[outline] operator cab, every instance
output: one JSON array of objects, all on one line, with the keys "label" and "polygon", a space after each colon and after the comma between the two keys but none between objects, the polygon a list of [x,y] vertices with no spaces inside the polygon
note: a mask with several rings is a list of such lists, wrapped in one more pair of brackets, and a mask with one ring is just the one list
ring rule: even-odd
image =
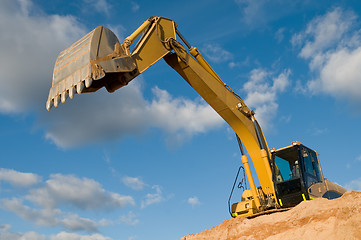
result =
[{"label": "operator cab", "polygon": [[311,199],[308,193],[308,189],[313,185],[317,183],[323,182],[323,176],[317,154],[314,150],[306,147],[298,142],[294,142],[291,146],[276,150],[272,150],[272,168],[276,194],[281,207],[291,207],[296,205],[302,201]]}]

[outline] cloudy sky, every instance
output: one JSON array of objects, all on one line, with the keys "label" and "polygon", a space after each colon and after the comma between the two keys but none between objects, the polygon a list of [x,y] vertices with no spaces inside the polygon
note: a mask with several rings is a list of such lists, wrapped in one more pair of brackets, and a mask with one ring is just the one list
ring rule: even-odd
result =
[{"label": "cloudy sky", "polygon": [[79,95],[47,113],[45,105],[52,78],[52,72],[57,54],[99,25],[109,27],[121,41],[150,16],[165,16],[177,22],[179,30],[192,45],[197,46],[221,78],[238,93],[254,111],[265,133],[269,147],[282,148],[296,139],[319,153],[324,176],[350,190],[361,190],[361,150],[360,145],[361,123],[361,5],[356,1],[288,1],[215,0],[199,1],[83,0],[77,1],[1,0],[0,5],[0,142],[0,240],[109,240],[174,239],[212,227],[229,218],[227,202],[236,172],[241,162],[236,140],[230,127],[162,60],[143,73],[128,86],[110,94],[103,89],[95,93]]}]

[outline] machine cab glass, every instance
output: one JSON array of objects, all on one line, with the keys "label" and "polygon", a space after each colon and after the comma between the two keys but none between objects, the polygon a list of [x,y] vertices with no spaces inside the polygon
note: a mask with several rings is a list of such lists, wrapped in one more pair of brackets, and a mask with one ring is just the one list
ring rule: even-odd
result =
[{"label": "machine cab glass", "polygon": [[316,152],[303,146],[300,149],[300,153],[303,165],[304,171],[304,177],[305,185],[307,189],[313,184],[318,182],[322,182],[323,177],[322,176],[321,170],[318,158]]},{"label": "machine cab glass", "polygon": [[323,178],[318,158],[316,152],[300,144],[294,144],[294,145],[272,152],[272,167],[276,193],[279,199],[282,199],[282,205],[289,206],[293,206],[304,200],[309,199],[307,189],[312,185],[318,182],[322,182]]}]

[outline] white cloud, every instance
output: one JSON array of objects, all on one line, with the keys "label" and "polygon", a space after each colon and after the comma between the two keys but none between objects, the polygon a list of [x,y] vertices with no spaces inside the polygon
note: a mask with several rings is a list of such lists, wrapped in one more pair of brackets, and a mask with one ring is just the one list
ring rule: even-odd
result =
[{"label": "white cloud", "polygon": [[348,101],[357,107],[361,101],[361,71],[359,65],[361,61],[361,35],[360,31],[356,29],[357,25],[356,21],[357,17],[353,12],[344,10],[340,8],[336,8],[324,15],[317,17],[310,22],[305,30],[293,36],[292,43],[294,46],[301,47],[299,56],[309,61],[309,67],[315,74],[315,78],[306,84],[308,91],[302,91],[304,92],[317,94],[322,93],[328,94],[336,98]]},{"label": "white cloud", "polygon": [[59,222],[58,218],[61,214],[61,211],[57,209],[40,209],[30,208],[30,207],[23,204],[23,201],[17,198],[13,198],[11,199],[2,199],[1,202],[1,207],[6,210],[14,212],[16,214],[23,219],[33,222],[38,225],[45,226],[55,226],[60,223]]},{"label": "white cloud", "polygon": [[259,121],[263,129],[267,129],[271,124],[271,120],[276,116],[278,108],[277,97],[278,99],[278,94],[285,91],[289,84],[289,76],[291,73],[290,69],[285,69],[284,71],[277,75],[269,71],[262,69],[253,69],[250,74],[250,79],[244,84],[243,88],[247,93],[245,101],[250,108],[255,110],[257,120]]},{"label": "white cloud", "polygon": [[283,41],[284,37],[284,33],[286,29],[287,28],[279,28],[275,33],[275,38],[279,44],[280,43]]},{"label": "white cloud", "polygon": [[140,5],[136,2],[135,1],[131,1],[131,9],[133,13],[134,11],[134,13],[138,11],[140,9]]},{"label": "white cloud", "polygon": [[235,0],[235,1],[241,9],[243,21],[247,24],[251,26],[254,24],[257,26],[259,26],[255,20],[256,19],[258,19],[263,22],[267,22],[267,20],[264,7],[266,1],[261,1],[241,0]]},{"label": "white cloud", "polygon": [[132,177],[126,176],[122,178],[123,183],[127,186],[135,190],[141,190],[145,187],[145,183],[138,177]]},{"label": "white cloud", "polygon": [[0,168],[0,181],[5,181],[15,186],[25,187],[29,187],[41,181],[41,177],[33,173],[28,173],[20,172],[10,169],[8,169]]},{"label": "white cloud", "polygon": [[[167,91],[154,87],[152,90],[154,98],[150,103],[143,98],[141,91],[141,85],[136,81],[131,83],[125,88],[119,89],[117,94],[109,94],[104,91],[91,95],[85,94],[76,97],[73,101],[69,101],[62,106],[47,113],[43,117],[41,124],[47,126],[48,131],[46,137],[51,140],[59,146],[67,148],[102,141],[116,140],[126,135],[143,133],[148,127],[157,127],[164,130],[170,137],[170,142],[178,141],[177,143],[181,142],[188,137],[216,128],[222,125],[223,121],[212,108],[203,101],[178,98],[173,98]],[[90,126],[92,130],[89,131]]]},{"label": "white cloud", "polygon": [[198,197],[195,196],[193,197],[188,198],[187,202],[193,207],[194,207],[201,204],[198,198]]},{"label": "white cloud", "polygon": [[354,165],[358,165],[356,164],[361,163],[361,155],[360,155],[356,157],[355,157],[353,161],[348,162],[346,165],[347,168],[350,168]]},{"label": "white cloud", "polygon": [[70,213],[68,214],[67,214],[65,218],[60,220],[59,224],[65,228],[71,231],[80,231],[93,232],[97,232],[98,230],[98,226],[99,224],[92,220],[91,219],[79,217],[77,214]]},{"label": "white cloud", "polygon": [[354,180],[353,180],[349,182],[345,185],[345,188],[348,190],[352,190],[361,191],[361,178],[359,178]]},{"label": "white cloud", "polygon": [[59,209],[55,208],[41,208],[43,209],[32,208],[28,206],[21,200],[17,198],[10,199],[3,199],[0,201],[3,209],[9,211],[13,212],[17,215],[23,219],[28,221],[34,223],[39,226],[52,227],[62,227],[68,230],[75,231],[98,232],[98,227],[102,225],[103,221],[99,222],[86,218],[81,217],[74,213],[64,212]]},{"label": "white cloud", "polygon": [[100,234],[84,235],[77,234],[75,233],[61,232],[59,233],[51,236],[50,239],[51,240],[111,240],[111,238],[106,237]]},{"label": "white cloud", "polygon": [[106,219],[104,218],[100,220],[99,219],[98,224],[99,226],[103,227],[107,226],[114,225],[114,221],[110,219]]},{"label": "white cloud", "polygon": [[11,228],[11,226],[7,224],[5,225],[0,225],[0,240],[45,240],[46,238],[45,236],[32,231],[30,232],[22,233],[18,233],[10,232]]},{"label": "white cloud", "polygon": [[235,2],[241,10],[241,18],[243,22],[250,28],[262,28],[266,27],[269,23],[288,15],[292,14],[294,10],[299,8],[301,5],[305,4],[304,1],[287,1],[287,3],[282,0],[275,0],[271,1],[267,0],[256,0],[258,1],[250,0],[235,0]]},{"label": "white cloud", "polygon": [[310,129],[311,135],[316,136],[323,135],[327,133],[328,132],[329,132],[328,128],[315,128],[317,127],[313,128],[311,131]]},{"label": "white cloud", "polygon": [[139,223],[139,219],[137,219],[137,217],[134,213],[130,211],[127,215],[122,215],[119,219],[119,220],[121,223],[125,223],[125,224],[134,226],[138,224]]},{"label": "white cloud", "polygon": [[0,82],[1,86],[0,93],[0,113],[16,113],[27,112],[35,110],[40,112],[43,108],[47,93],[51,83],[51,75],[54,62],[58,52],[80,37],[86,32],[83,26],[77,22],[76,18],[71,16],[47,15],[38,15],[34,14],[32,1],[28,0],[16,0],[12,1],[0,1],[0,29],[1,33],[0,40],[1,62],[0,67],[1,77]]},{"label": "white cloud", "polygon": [[83,0],[84,2],[84,6],[86,6],[82,9],[86,8],[88,12],[89,11],[93,12],[95,11],[101,13],[102,13],[109,16],[111,9],[111,5],[106,1],[108,0]]},{"label": "white cloud", "polygon": [[77,231],[98,232],[98,223],[90,219],[80,217],[76,214],[72,213],[65,213],[58,209],[52,208],[48,208],[38,209],[27,206],[20,199],[14,198],[12,199],[2,199],[1,203],[3,209],[13,212],[23,219],[34,223],[40,226],[54,227],[58,226],[62,227],[71,231]]},{"label": "white cloud", "polygon": [[149,106],[149,116],[150,114],[151,125],[163,128],[168,132],[172,134],[176,133],[180,133],[186,136],[190,136],[196,133],[200,133],[205,132],[209,129],[218,127],[222,125],[223,121],[217,113],[207,104],[203,101],[193,101],[181,98],[174,98],[166,91],[156,87],[151,90],[155,96],[155,98]]},{"label": "white cloud", "polygon": [[[356,16],[351,12],[344,12],[339,8],[337,8],[330,12],[329,12],[322,16],[317,17],[310,22],[307,26],[305,31],[295,35],[293,38],[297,39],[297,42],[302,42],[303,46],[301,51],[300,56],[304,58],[310,58],[314,56],[323,51],[328,49],[341,41],[344,36],[350,29],[354,23]],[[291,40],[294,42],[296,40]]]},{"label": "white cloud", "polygon": [[142,209],[150,205],[156,204],[161,202],[165,201],[165,199],[161,190],[160,186],[156,185],[155,185],[151,188],[155,190],[155,193],[149,193],[146,195],[144,200],[143,201],[142,199],[141,206]]},{"label": "white cloud", "polygon": [[7,224],[5,225],[0,225],[0,240],[44,240],[46,239],[44,235],[40,235],[40,234],[34,232],[18,233],[10,232],[11,226]]},{"label": "white cloud", "polygon": [[357,48],[352,50],[346,49],[341,49],[334,52],[328,56],[327,61],[320,70],[320,79],[310,83],[311,90],[317,91],[321,86],[322,91],[336,97],[346,98],[353,101],[361,102],[361,71],[360,67],[361,57],[361,46]]},{"label": "white cloud", "polygon": [[81,179],[70,175],[52,174],[44,187],[32,189],[27,197],[27,199],[45,208],[51,208],[62,205],[69,205],[76,208],[86,210],[109,209],[123,208],[127,205],[135,205],[134,199],[130,196],[122,196],[113,192],[108,192],[97,182],[91,179],[85,178]]},{"label": "white cloud", "polygon": [[[135,206],[134,199],[130,196],[123,196],[117,193],[107,191],[97,182],[91,179],[85,178],[79,178],[69,175],[54,174],[40,187],[30,189],[26,196],[8,199],[0,199],[0,207],[5,210],[13,212],[22,219],[35,223],[36,225],[50,227],[61,227],[70,231],[75,231],[98,232],[98,227],[110,224],[110,220],[102,219],[98,221],[82,217],[77,214],[67,211],[60,210],[62,209],[82,210],[83,211],[115,210],[123,208],[128,205]],[[132,219],[133,223],[136,222],[136,219]]]},{"label": "white cloud", "polygon": [[11,225],[7,224],[2,224],[4,225],[0,225],[0,232],[6,232],[10,230],[11,229]]},{"label": "white cloud", "polygon": [[[141,87],[141,77],[116,93],[109,94],[103,89],[96,93],[77,95],[73,101],[69,101],[63,106],[46,113],[44,108],[51,82],[53,65],[59,52],[84,35],[88,30],[78,22],[74,16],[47,15],[43,13],[39,14],[34,10],[39,8],[30,0],[0,1],[0,31],[7,34],[2,34],[0,38],[1,63],[0,68],[2,75],[0,82],[2,86],[0,90],[0,113],[6,114],[19,113],[35,113],[38,128],[45,128],[45,137],[59,146],[65,148],[105,141],[119,140],[124,136],[144,133],[148,127],[157,127],[162,129],[171,136],[169,140],[179,142],[198,133],[204,132],[221,125],[222,121],[208,105],[198,100],[190,100],[179,98],[173,98],[165,91],[155,88],[153,100],[148,101],[144,99]],[[91,0],[91,4],[100,4],[105,12],[108,5],[106,1],[95,2]],[[125,30],[120,24],[116,29],[122,34]]]},{"label": "white cloud", "polygon": [[5,225],[0,225],[0,240],[113,240],[98,233],[89,235],[82,235],[74,233],[62,232],[48,236],[34,232],[33,231],[24,233],[16,232],[11,232],[11,226],[7,224]]},{"label": "white cloud", "polygon": [[215,63],[222,63],[227,62],[233,59],[233,54],[230,52],[222,48],[220,45],[216,44],[205,44],[203,47],[203,52],[206,57],[211,61]]},{"label": "white cloud", "polygon": [[73,99],[68,101],[63,105],[56,109],[50,111],[40,116],[42,117],[40,124],[47,128],[46,138],[52,140],[56,145],[67,148],[96,142],[107,141],[114,141],[128,134],[138,134],[144,132],[147,127],[147,114],[146,109],[147,103],[144,99],[140,90],[140,86],[137,82],[133,82],[126,87],[121,89],[117,93],[109,94],[103,89],[96,93],[77,95]]}]

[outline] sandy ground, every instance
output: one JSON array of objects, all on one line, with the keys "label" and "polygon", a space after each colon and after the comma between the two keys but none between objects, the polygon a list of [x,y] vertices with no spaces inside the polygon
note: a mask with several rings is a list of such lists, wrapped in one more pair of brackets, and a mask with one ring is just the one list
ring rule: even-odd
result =
[{"label": "sandy ground", "polygon": [[322,199],[317,199],[310,201],[304,201],[289,211],[260,216],[253,219],[248,219],[240,217],[226,220],[221,224],[210,229],[197,234],[191,234],[181,238],[181,240],[272,240],[305,240],[309,239],[316,240],[356,240],[361,239],[361,192],[355,191],[349,191],[340,198],[332,200]]}]

